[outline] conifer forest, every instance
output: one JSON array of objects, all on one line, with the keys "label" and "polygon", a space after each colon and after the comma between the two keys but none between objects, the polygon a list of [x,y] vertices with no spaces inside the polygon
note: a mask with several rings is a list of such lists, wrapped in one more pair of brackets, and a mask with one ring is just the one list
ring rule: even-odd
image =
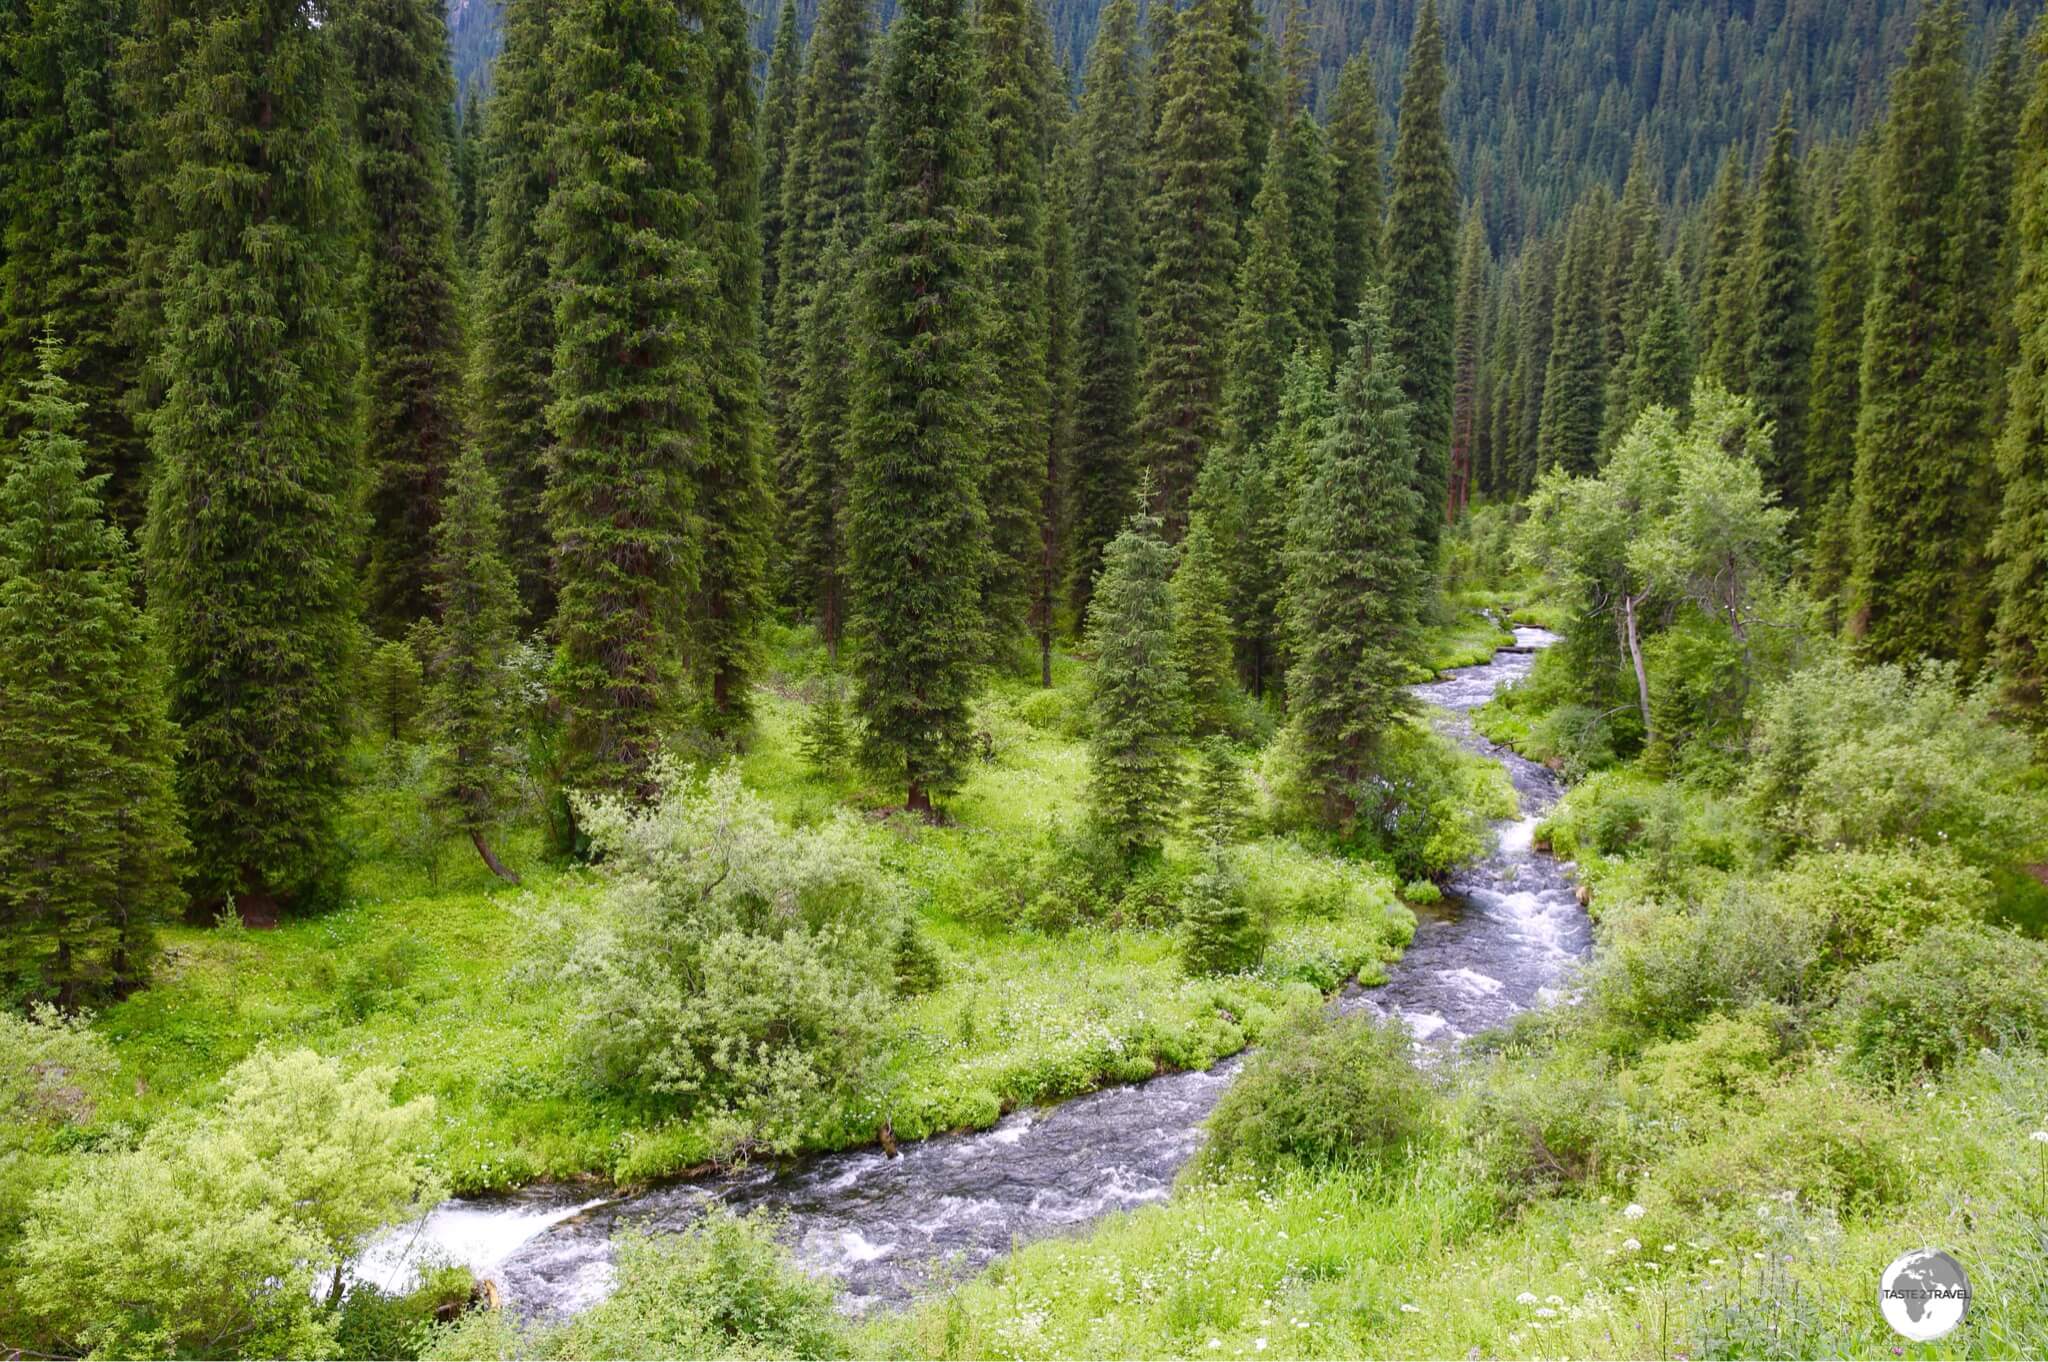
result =
[{"label": "conifer forest", "polygon": [[0,0],[0,1356],[15,1358],[2024,1358],[2048,1355],[2048,18],[2029,0]]}]

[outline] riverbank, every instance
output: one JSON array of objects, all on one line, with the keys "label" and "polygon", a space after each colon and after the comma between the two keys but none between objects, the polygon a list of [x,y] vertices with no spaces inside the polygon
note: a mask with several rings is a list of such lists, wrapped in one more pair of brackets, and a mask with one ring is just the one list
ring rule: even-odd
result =
[{"label": "riverbank", "polygon": [[[705,1124],[597,1085],[572,1047],[575,998],[560,986],[558,945],[599,920],[602,875],[546,860],[537,829],[516,830],[501,849],[526,880],[516,889],[493,878],[462,845],[438,844],[414,820],[404,753],[363,750],[348,832],[358,856],[345,909],[271,930],[172,927],[158,982],[97,1019],[121,1063],[120,1082],[96,1120],[136,1130],[210,1104],[227,1069],[262,1046],[307,1046],[356,1066],[394,1069],[400,1099],[429,1094],[437,1102],[436,1168],[458,1194],[506,1190],[542,1180],[645,1184],[703,1166],[720,1152]],[[1258,971],[1214,980],[1182,975],[1168,901],[1193,862],[1189,847],[1170,845],[1149,910],[1143,893],[1111,920],[1040,920],[1060,905],[1023,897],[1061,852],[1060,828],[1078,821],[1085,784],[1082,663],[1062,655],[1051,691],[1020,680],[997,682],[980,715],[992,751],[949,807],[948,827],[870,821],[865,832],[911,889],[921,930],[938,958],[938,986],[893,1008],[883,1024],[886,1059],[869,1105],[819,1113],[800,1144],[806,1153],[871,1146],[886,1125],[898,1140],[992,1125],[1008,1112],[1161,1073],[1204,1069],[1256,1039],[1275,1016],[1358,975],[1376,981],[1413,931],[1394,876],[1286,835],[1257,837],[1244,859],[1271,913],[1272,945]],[[800,729],[817,681],[818,654],[802,642],[784,642],[781,668],[761,695],[759,734],[742,761],[743,777],[792,824],[807,824],[868,800],[857,778],[820,778],[804,764]]]}]

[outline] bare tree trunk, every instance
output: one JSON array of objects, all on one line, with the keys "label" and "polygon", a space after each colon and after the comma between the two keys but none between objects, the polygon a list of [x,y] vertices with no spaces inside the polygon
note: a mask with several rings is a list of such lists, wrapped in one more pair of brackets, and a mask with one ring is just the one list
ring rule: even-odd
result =
[{"label": "bare tree trunk", "polygon": [[1646,670],[1639,638],[1637,610],[1647,596],[1636,596],[1623,593],[1621,599],[1626,643],[1636,679],[1640,712],[1645,729],[1645,745],[1652,743],[1655,737],[1651,716]]},{"label": "bare tree trunk", "polygon": [[521,883],[520,877],[502,864],[487,845],[482,832],[472,831],[472,841],[481,858],[494,875],[515,886]]}]

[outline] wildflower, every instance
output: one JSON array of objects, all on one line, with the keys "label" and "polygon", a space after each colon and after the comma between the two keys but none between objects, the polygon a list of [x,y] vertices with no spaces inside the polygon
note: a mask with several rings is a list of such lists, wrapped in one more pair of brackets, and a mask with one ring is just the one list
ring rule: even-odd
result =
[{"label": "wildflower", "polygon": [[1547,1303],[1553,1306],[1561,1306],[1565,1303],[1562,1297],[1554,1294],[1545,1298]]},{"label": "wildflower", "polygon": [[1678,1246],[1674,1243],[1666,1243],[1663,1248],[1663,1252],[1668,1255],[1675,1254]]},{"label": "wildflower", "polygon": [[1268,1345],[1268,1340],[1264,1337],[1259,1337],[1254,1340],[1254,1347],[1256,1351],[1264,1351]]},{"label": "wildflower", "polygon": [[2042,1130],[2038,1129],[2030,1133],[2029,1138],[2032,1142],[2048,1144],[2048,1130]]},{"label": "wildflower", "polygon": [[1646,1208],[1640,1204],[1632,1202],[1624,1208],[1623,1213],[1625,1218],[1632,1221],[1642,1219],[1646,1214]]},{"label": "wildflower", "polygon": [[1222,1341],[1218,1338],[1211,1338],[1208,1342],[1208,1347],[1212,1350],[1220,1349]]},{"label": "wildflower", "polygon": [[1402,1302],[1398,1308],[1405,1313],[1419,1313],[1419,1307],[1411,1303],[1406,1302]]},{"label": "wildflower", "polygon": [[1555,1318],[1557,1314],[1556,1310],[1548,1306],[1541,1306],[1534,1312],[1537,1317],[1545,1319]]},{"label": "wildflower", "polygon": [[1533,1292],[1525,1291],[1516,1296],[1517,1303],[1525,1305],[1534,1305],[1538,1302],[1538,1298]]},{"label": "wildflower", "polygon": [[1642,1247],[1640,1243],[1637,1239],[1630,1237],[1623,1241],[1622,1248],[1624,1251],[1633,1253],[1639,1251]]}]

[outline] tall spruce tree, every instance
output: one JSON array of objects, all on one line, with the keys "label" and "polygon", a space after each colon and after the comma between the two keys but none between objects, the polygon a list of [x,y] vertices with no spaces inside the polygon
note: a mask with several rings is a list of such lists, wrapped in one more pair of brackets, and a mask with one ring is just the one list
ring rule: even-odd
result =
[{"label": "tall spruce tree", "polygon": [[1169,538],[1180,536],[1186,526],[1189,499],[1204,456],[1222,433],[1227,338],[1235,308],[1231,287],[1239,257],[1236,198],[1244,173],[1239,54],[1242,44],[1234,19],[1234,0],[1198,0],[1176,24],[1172,55],[1155,94],[1160,106],[1151,184],[1144,207],[1151,262],[1142,296],[1143,370],[1137,446]]},{"label": "tall spruce tree", "polygon": [[1237,313],[1230,332],[1224,391],[1225,442],[1240,450],[1255,447],[1267,438],[1278,416],[1286,365],[1304,329],[1298,310],[1297,263],[1292,251],[1292,217],[1283,168],[1283,129],[1274,129],[1267,168],[1246,232],[1245,253],[1236,281]]},{"label": "tall spruce tree", "polygon": [[706,462],[712,374],[708,332],[719,310],[710,203],[714,182],[707,158],[711,61],[704,35],[684,28],[670,0],[563,0],[556,31],[556,74],[564,105],[556,183],[545,217],[557,341],[549,419],[556,440],[547,495],[558,587],[556,680],[564,724],[565,780],[572,788],[651,795],[653,758],[680,712],[686,602],[699,583],[704,554],[692,515],[695,484]]},{"label": "tall spruce tree", "polygon": [[906,809],[930,816],[934,798],[957,786],[968,746],[970,707],[978,688],[980,574],[988,551],[988,528],[980,497],[985,465],[985,425],[978,409],[990,373],[981,352],[985,228],[978,210],[986,147],[971,25],[961,0],[907,0],[890,30],[879,78],[868,203],[873,223],[861,283],[851,431],[847,534],[859,656],[860,711],[868,718],[861,745],[867,765],[903,783]]},{"label": "tall spruce tree", "polygon": [[1049,371],[1050,323],[1046,241],[1051,99],[1055,84],[1049,32],[1040,0],[980,0],[974,10],[989,171],[982,204],[991,230],[987,261],[989,296],[1002,302],[986,310],[983,346],[989,366],[1000,378],[981,399],[989,429],[983,495],[991,548],[983,586],[984,618],[993,648],[999,653],[1026,627],[1043,552],[1042,523],[1046,464],[1051,436]]},{"label": "tall spruce tree", "polygon": [[1229,606],[1230,598],[1229,560],[1215,513],[1204,507],[1192,517],[1174,574],[1174,659],[1188,696],[1192,730],[1198,737],[1225,731],[1231,726],[1235,685],[1233,677],[1235,651]]},{"label": "tall spruce tree", "polygon": [[835,651],[843,618],[833,594],[845,576],[844,543],[835,518],[846,497],[838,451],[851,418],[844,405],[821,406],[824,393],[803,390],[810,373],[801,358],[816,347],[850,343],[848,336],[825,341],[807,334],[817,308],[827,314],[848,305],[848,299],[818,301],[823,267],[837,229],[843,225],[845,250],[857,255],[864,241],[873,0],[831,0],[820,7],[807,54],[791,149],[783,178],[784,222],[766,352],[770,355],[768,410],[777,422],[774,437],[777,478],[792,534],[783,549],[783,596],[814,611]]},{"label": "tall spruce tree", "polygon": [[1751,321],[1744,369],[1748,394],[1754,399],[1759,417],[1773,423],[1771,466],[1762,470],[1784,506],[1796,506],[1806,487],[1800,460],[1805,448],[1805,425],[1811,377],[1813,333],[1812,263],[1806,228],[1806,203],[1799,182],[1792,100],[1785,96],[1755,194],[1744,270],[1746,305]]},{"label": "tall spruce tree", "polygon": [[556,338],[547,249],[540,228],[556,177],[551,147],[559,114],[551,39],[560,0],[507,0],[501,19],[503,35],[485,127],[483,181],[485,216],[476,290],[473,434],[505,497],[507,546],[529,621],[542,626],[553,616],[556,591],[551,561],[552,542],[543,498],[554,437],[544,414],[552,393]]},{"label": "tall spruce tree", "polygon": [[1623,432],[1643,410],[1656,405],[1684,413],[1688,405],[1695,369],[1692,329],[1677,269],[1667,264],[1660,270],[1661,286],[1645,320],[1643,330],[1629,356],[1626,421],[1619,427]]},{"label": "tall spruce tree", "polygon": [[1742,361],[1746,355],[1749,319],[1742,297],[1744,285],[1742,266],[1749,221],[1745,184],[1746,171],[1739,147],[1731,147],[1724,156],[1707,205],[1707,241],[1698,281],[1697,330],[1700,368],[1733,391],[1742,391]]},{"label": "tall spruce tree", "polygon": [[1038,642],[1041,686],[1053,686],[1052,655],[1067,562],[1068,509],[1066,499],[1075,435],[1077,314],[1078,300],[1072,219],[1072,139],[1066,90],[1057,87],[1048,94],[1054,110],[1053,151],[1048,180],[1047,219],[1045,235],[1048,333],[1046,364],[1049,396],[1046,445],[1040,489],[1039,555],[1030,620]]},{"label": "tall spruce tree", "polygon": [[1966,547],[1956,539],[1967,522],[1972,478],[1945,437],[1951,429],[1949,407],[1960,395],[1947,390],[1940,355],[1950,338],[1949,240],[1964,124],[1960,12],[1954,0],[1943,0],[1922,15],[1905,66],[1894,78],[1874,214],[1872,281],[1865,321],[1852,528],[1854,539],[1848,627],[1862,655],[1876,662],[1955,656],[1957,606],[1964,599]]},{"label": "tall spruce tree", "polygon": [[236,903],[254,921],[337,890],[340,864],[333,822],[341,793],[346,664],[354,631],[359,457],[357,377],[362,351],[354,287],[358,208],[346,143],[348,72],[326,9],[297,0],[209,0],[158,41],[179,43],[169,115],[157,130],[179,221],[165,259],[160,367],[165,396],[149,422],[154,469],[148,527],[149,599],[169,655],[171,715],[185,735],[177,782],[193,843],[192,888],[202,904]]},{"label": "tall spruce tree", "polygon": [[[757,133],[761,173],[760,191],[761,285],[765,327],[770,321],[779,278],[781,243],[787,221],[784,188],[796,125],[800,88],[803,82],[804,58],[796,0],[783,0],[776,22],[760,106]],[[771,366],[786,361],[786,357],[767,353]]]},{"label": "tall spruce tree", "polygon": [[473,269],[483,218],[481,174],[484,156],[483,148],[484,118],[475,82],[464,88],[461,110],[452,147],[450,166],[455,215],[455,231],[458,253],[465,265]]},{"label": "tall spruce tree", "polygon": [[1114,0],[1105,8],[1089,58],[1075,134],[1073,222],[1077,298],[1074,427],[1067,491],[1069,539],[1069,596],[1076,618],[1083,620],[1103,553],[1131,509],[1137,479],[1130,448],[1136,418],[1140,353],[1138,333],[1138,211],[1142,185],[1143,103],[1136,50],[1136,12],[1133,0]]},{"label": "tall spruce tree", "polygon": [[1326,345],[1336,323],[1335,211],[1336,201],[1332,158],[1328,138],[1311,113],[1301,110],[1284,126],[1284,141],[1277,151],[1277,163],[1289,210],[1289,246],[1295,265],[1295,311],[1301,330],[1319,345]]},{"label": "tall spruce tree", "polygon": [[496,483],[480,454],[472,448],[461,454],[449,471],[439,519],[433,531],[433,599],[440,618],[432,636],[430,719],[438,742],[430,798],[450,826],[468,836],[486,866],[501,878],[517,884],[519,877],[504,866],[488,843],[513,811],[518,751],[517,694],[510,666],[520,608],[515,577],[503,553],[503,513]]},{"label": "tall spruce tree", "polygon": [[1866,142],[1852,157],[1837,186],[1821,252],[1806,432],[1804,507],[1810,557],[1810,584],[1816,596],[1833,607],[1839,607],[1849,571],[1852,486],[1860,405],[1864,315],[1870,286],[1870,144]]},{"label": "tall spruce tree", "polygon": [[847,417],[853,393],[854,323],[859,288],[855,245],[847,239],[855,224],[842,219],[833,223],[823,244],[803,316],[797,360],[802,375],[795,398],[796,446],[785,491],[782,523],[786,568],[803,589],[801,603],[814,619],[830,655],[836,659],[847,616],[847,571],[845,538]]},{"label": "tall spruce tree", "polygon": [[[106,0],[45,0],[19,6],[14,45],[0,57],[0,79],[15,110],[10,126],[0,130],[15,177],[0,188],[0,392],[11,394],[38,375],[37,342],[47,332],[65,337],[70,388],[81,408],[82,436],[94,472],[107,474],[106,497],[116,521],[132,531],[141,523],[147,448],[129,410],[141,376],[142,349],[120,324],[134,209],[120,168],[122,107],[117,92],[117,57],[131,26],[132,6]],[[0,411],[0,469],[22,419]]]},{"label": "tall spruce tree", "polygon": [[1334,315],[1328,343],[1333,356],[1341,356],[1349,346],[1349,325],[1356,317],[1364,289],[1379,281],[1383,185],[1379,146],[1380,111],[1367,52],[1362,47],[1345,62],[1338,80],[1330,113],[1329,137],[1333,166],[1333,259]]},{"label": "tall spruce tree", "polygon": [[1607,375],[1602,311],[1603,249],[1599,190],[1575,209],[1566,236],[1556,289],[1551,347],[1545,377],[1537,449],[1540,468],[1560,467],[1575,473],[1591,473],[1599,456]]},{"label": "tall spruce tree", "polygon": [[1432,561],[1442,528],[1449,471],[1458,218],[1456,177],[1442,112],[1446,83],[1444,48],[1435,0],[1425,0],[1404,75],[1383,257],[1390,299],[1391,340],[1405,393],[1414,410],[1408,416],[1417,498],[1417,536],[1425,558]]},{"label": "tall spruce tree", "polygon": [[1956,636],[1958,657],[1974,671],[1989,654],[1997,607],[1990,542],[1998,520],[2002,492],[1993,447],[2006,410],[2006,374],[2018,355],[2013,320],[2014,265],[2010,212],[2016,140],[2023,98],[2019,90],[2021,55],[2016,14],[2009,12],[1973,98],[1950,239],[1951,338],[1939,358],[1942,386],[1951,394],[1945,439],[1970,480],[1963,508],[1966,521],[1953,541],[1965,555]]},{"label": "tall spruce tree", "polygon": [[[1998,469],[2004,488],[2000,519],[1992,545],[1997,561],[1995,580],[1998,596],[1995,640],[1998,659],[2023,703],[2037,711],[2048,693],[2048,59],[2037,62],[2033,89],[2020,131],[2014,183],[2013,214],[2019,271],[2013,312],[2019,356],[2009,372],[2007,412],[1997,451]],[[2037,37],[2037,48],[2048,58],[2048,28]]]},{"label": "tall spruce tree", "polygon": [[708,320],[707,391],[710,409],[693,495],[704,555],[691,611],[691,656],[706,729],[723,739],[740,736],[749,721],[758,625],[767,604],[767,560],[773,502],[767,463],[761,348],[761,170],[755,124],[752,45],[744,0],[712,0],[704,32],[711,49],[709,144],[712,212],[709,250],[718,281]]},{"label": "tall spruce tree", "polygon": [[462,339],[459,323],[455,206],[445,127],[455,94],[440,0],[344,0],[338,30],[355,74],[357,172],[368,230],[363,257],[366,330],[364,389],[367,396],[365,453],[370,521],[365,588],[369,615],[387,634],[398,634],[428,611],[433,526],[440,487],[462,441],[461,401]]},{"label": "tall spruce tree", "polygon": [[1479,213],[1476,209],[1467,214],[1460,251],[1459,280],[1454,323],[1454,369],[1449,506],[1452,516],[1461,514],[1474,488],[1476,455],[1480,429],[1480,368],[1483,342],[1484,300],[1490,261]]},{"label": "tall spruce tree", "polygon": [[1090,676],[1089,803],[1094,820],[1128,856],[1157,852],[1171,828],[1181,794],[1181,763],[1187,725],[1185,682],[1174,660],[1174,551],[1161,536],[1159,519],[1141,508],[1107,549],[1088,615],[1088,642],[1097,659]]},{"label": "tall spruce tree", "polygon": [[1369,294],[1353,331],[1354,345],[1338,374],[1334,411],[1301,489],[1291,555],[1288,597],[1294,657],[1288,680],[1289,712],[1301,735],[1309,770],[1330,826],[1348,830],[1358,812],[1366,782],[1375,774],[1385,732],[1413,705],[1406,688],[1416,646],[1417,617],[1427,573],[1418,537],[1413,442],[1383,294]]},{"label": "tall spruce tree", "polygon": [[145,981],[154,951],[154,928],[181,904],[176,863],[185,847],[172,788],[176,737],[167,717],[162,664],[144,616],[135,603],[133,554],[122,531],[105,520],[99,494],[109,478],[89,473],[82,410],[57,370],[61,358],[53,341],[40,346],[40,374],[12,404],[25,429],[0,486],[0,787],[0,969],[0,990],[11,999],[46,999],[68,1009],[105,1001]]}]

